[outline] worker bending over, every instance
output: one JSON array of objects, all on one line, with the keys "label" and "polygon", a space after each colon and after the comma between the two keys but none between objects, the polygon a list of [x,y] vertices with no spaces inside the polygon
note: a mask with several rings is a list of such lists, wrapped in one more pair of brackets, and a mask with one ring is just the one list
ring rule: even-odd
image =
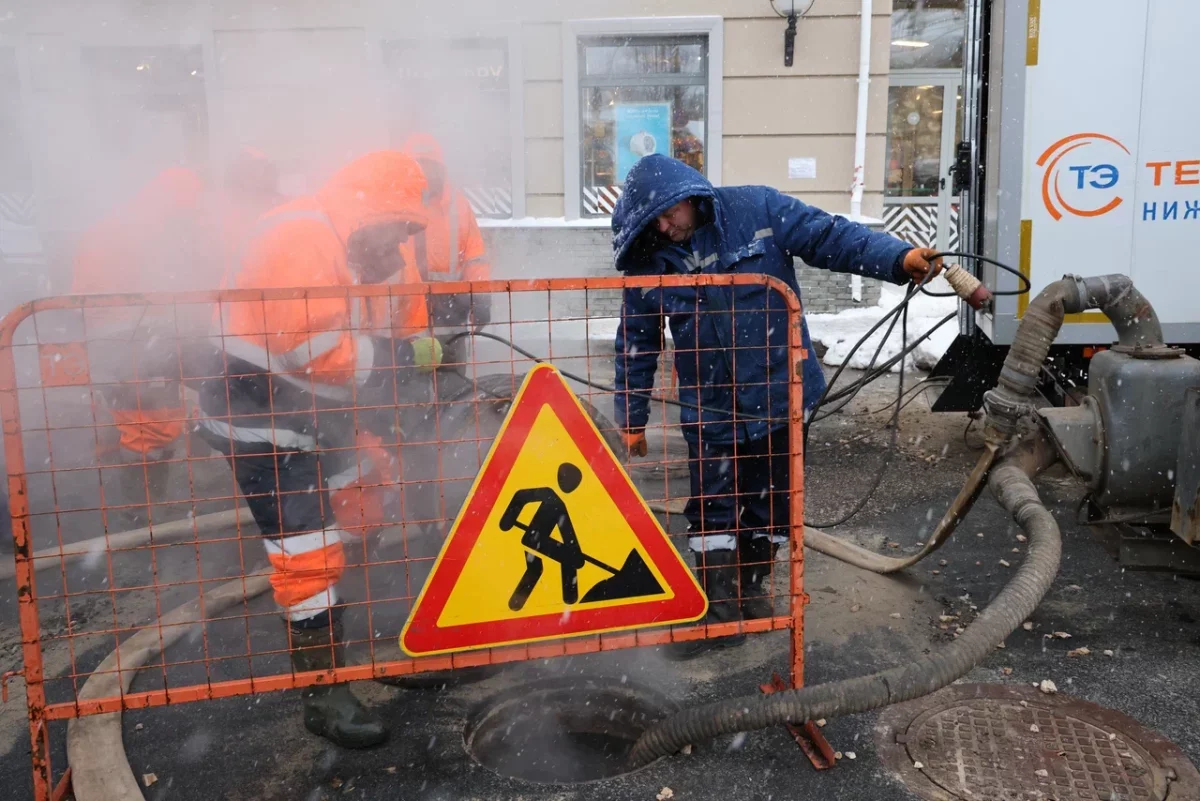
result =
[{"label": "worker bending over", "polygon": [[[287,623],[292,666],[296,672],[327,670],[344,664],[342,613],[336,586],[346,563],[343,546],[382,524],[377,506],[395,495],[395,485],[379,480],[380,473],[394,468],[395,440],[363,447],[363,425],[370,408],[395,408],[395,387],[417,381],[419,372],[433,369],[440,361],[441,345],[427,335],[407,339],[366,335],[379,332],[369,319],[371,304],[346,296],[222,302],[215,342],[218,377],[201,383],[201,431],[207,442],[225,454],[261,533],[273,571],[270,581]],[[386,283],[405,267],[399,246],[426,223],[421,197],[426,185],[416,161],[402,153],[383,151],[365,155],[339,170],[315,195],[298,198],[263,215],[255,225],[231,282],[231,289],[322,288]],[[369,747],[387,739],[383,722],[361,705],[346,685],[321,684],[304,690],[304,723],[310,731],[346,748]]]},{"label": "worker bending over", "polygon": [[[710,602],[706,623],[720,623],[772,616],[771,590],[764,586],[780,543],[787,542],[790,526],[790,495],[788,315],[783,297],[761,285],[695,286],[626,289],[616,339],[616,416],[631,456],[645,456],[650,392],[662,347],[664,318],[673,336],[682,430],[689,451],[690,495],[685,512],[698,575]],[[778,278],[799,295],[794,257],[813,267],[856,274],[902,284],[941,268],[928,260],[935,254],[810,206],[766,186],[714,188],[700,173],[679,161],[652,154],[638,161],[630,171],[612,217],[616,269],[630,276],[757,273]],[[810,410],[824,392],[825,378],[802,320],[804,407]],[[744,634],[672,644],[667,656],[687,660],[713,648],[741,645]]]}]

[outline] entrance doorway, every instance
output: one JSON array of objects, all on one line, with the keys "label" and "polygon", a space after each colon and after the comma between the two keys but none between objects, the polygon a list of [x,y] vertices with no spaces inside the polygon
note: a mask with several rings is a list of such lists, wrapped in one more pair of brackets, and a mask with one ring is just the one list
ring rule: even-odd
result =
[{"label": "entrance doorway", "polygon": [[962,140],[963,94],[961,90],[966,24],[966,0],[894,0],[891,27],[890,67],[884,207],[884,221],[886,230],[916,245],[941,250],[957,250],[959,205],[950,176],[956,144]]},{"label": "entrance doorway", "polygon": [[961,70],[897,71],[891,74],[888,97],[888,118],[884,210],[885,229],[915,245],[944,251],[958,249],[958,198],[952,196],[950,171],[956,144],[962,137]]}]

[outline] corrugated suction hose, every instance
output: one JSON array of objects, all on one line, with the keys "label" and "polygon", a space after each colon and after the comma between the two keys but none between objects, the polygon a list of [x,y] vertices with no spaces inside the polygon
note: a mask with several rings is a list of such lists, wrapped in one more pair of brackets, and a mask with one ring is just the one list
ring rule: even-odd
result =
[{"label": "corrugated suction hose", "polygon": [[1039,498],[1030,477],[1054,461],[1053,449],[1039,435],[1020,448],[1001,459],[991,471],[988,484],[999,502],[1030,538],[1027,556],[1011,580],[958,639],[934,655],[871,675],[767,695],[744,696],[687,709],[654,725],[642,735],[629,756],[633,766],[645,765],[660,757],[678,752],[684,746],[719,736],[785,724],[859,713],[928,695],[958,679],[985,658],[1037,608],[1056,576],[1061,554],[1059,526]]}]

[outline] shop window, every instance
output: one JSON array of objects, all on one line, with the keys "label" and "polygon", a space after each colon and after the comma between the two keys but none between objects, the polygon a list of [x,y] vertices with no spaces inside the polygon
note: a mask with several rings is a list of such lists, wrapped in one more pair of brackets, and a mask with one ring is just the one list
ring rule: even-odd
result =
[{"label": "shop window", "polygon": [[390,138],[394,147],[400,147],[411,133],[424,132],[436,138],[443,149],[450,178],[466,195],[477,217],[510,218],[514,213],[514,171],[512,121],[515,115],[508,38],[473,38],[447,41],[425,40],[390,40],[382,43],[383,62],[388,81]]},{"label": "shop window", "polygon": [[21,100],[21,88],[14,48],[0,48],[0,275],[4,276],[10,303],[16,303],[15,296],[25,296],[22,291],[38,273],[44,271],[45,260],[38,229],[31,155],[23,127]]},{"label": "shop window", "polygon": [[957,69],[962,67],[966,19],[965,0],[894,0],[891,27],[891,43],[890,66],[893,71],[915,69]]},{"label": "shop window", "polygon": [[208,122],[202,49],[194,46],[134,47],[82,47],[81,59],[91,87],[86,96],[94,126],[88,137],[106,174],[98,177],[102,186],[134,188],[142,185],[165,166],[184,165],[204,173],[209,161]]},{"label": "shop window", "polygon": [[706,175],[710,170],[709,36],[705,35],[610,36],[578,37],[578,52],[580,213],[585,217],[610,215],[630,167],[645,154],[660,153],[679,159]]},{"label": "shop window", "polygon": [[945,87],[938,85],[890,86],[888,97],[888,165],[885,188],[885,197],[934,197],[938,194],[941,175],[942,123]]},{"label": "shop window", "polygon": [[32,165],[22,126],[20,103],[21,95],[19,77],[16,64],[15,51],[11,48],[0,48],[0,193],[7,194],[12,193],[31,194],[33,182]]}]

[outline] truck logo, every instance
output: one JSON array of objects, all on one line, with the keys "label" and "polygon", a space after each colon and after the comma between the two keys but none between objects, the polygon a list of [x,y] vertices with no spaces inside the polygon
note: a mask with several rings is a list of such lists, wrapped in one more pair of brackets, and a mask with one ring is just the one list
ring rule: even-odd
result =
[{"label": "truck logo", "polygon": [[[1054,220],[1060,220],[1066,214],[1086,218],[1102,216],[1118,207],[1124,199],[1114,191],[1120,179],[1120,172],[1117,166],[1106,162],[1114,152],[1114,146],[1130,156],[1130,152],[1118,139],[1099,133],[1078,133],[1059,139],[1043,152],[1035,164],[1044,168],[1042,183],[1042,200],[1048,212]],[[1077,152],[1070,164],[1059,167],[1063,157],[1072,152]],[[1081,201],[1089,198],[1097,198],[1084,206]],[[1070,201],[1064,197],[1064,186]],[[1063,177],[1063,170],[1069,174]]]}]

